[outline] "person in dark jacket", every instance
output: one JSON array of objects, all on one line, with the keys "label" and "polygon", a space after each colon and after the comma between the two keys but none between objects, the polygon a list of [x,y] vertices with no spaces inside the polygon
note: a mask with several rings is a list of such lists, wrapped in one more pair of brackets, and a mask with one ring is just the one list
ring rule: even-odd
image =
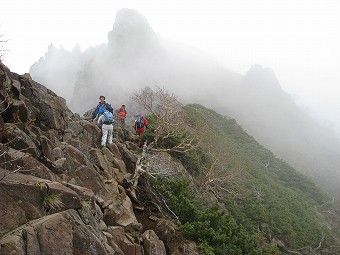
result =
[{"label": "person in dark jacket", "polygon": [[95,110],[92,114],[92,119],[94,120],[98,120],[99,116],[101,115],[107,110],[112,113],[113,113],[113,109],[111,105],[105,102],[105,96],[100,96],[99,99],[100,100]]}]

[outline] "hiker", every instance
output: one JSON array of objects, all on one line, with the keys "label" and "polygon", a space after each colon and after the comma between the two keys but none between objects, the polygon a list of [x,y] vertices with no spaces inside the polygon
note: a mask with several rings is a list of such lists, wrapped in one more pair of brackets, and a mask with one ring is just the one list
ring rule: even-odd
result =
[{"label": "hiker", "polygon": [[114,120],[112,112],[111,112],[107,110],[99,117],[97,122],[98,126],[101,126],[102,131],[101,148],[106,147],[106,145],[107,139],[109,144],[112,144],[113,129],[113,125]]},{"label": "hiker", "polygon": [[139,113],[138,115],[137,113],[134,124],[134,128],[139,137],[137,144],[138,147],[141,148],[143,147],[143,142],[141,137],[143,134],[145,130],[148,126],[148,123],[146,119],[142,113]]},{"label": "hiker", "polygon": [[125,121],[127,113],[126,109],[124,104],[122,104],[120,108],[116,110],[116,112],[118,116],[121,123],[121,124],[125,124]]},{"label": "hiker", "polygon": [[134,124],[134,129],[135,129],[137,134],[141,137],[143,134],[145,130],[145,128],[149,127],[148,126],[148,123],[146,119],[142,113],[139,113],[138,115],[137,113]]},{"label": "hiker", "polygon": [[113,109],[111,105],[105,102],[105,96],[100,96],[99,99],[100,100],[95,110],[92,114],[92,119],[96,121],[99,117],[101,115],[107,110],[112,113],[113,113]]}]

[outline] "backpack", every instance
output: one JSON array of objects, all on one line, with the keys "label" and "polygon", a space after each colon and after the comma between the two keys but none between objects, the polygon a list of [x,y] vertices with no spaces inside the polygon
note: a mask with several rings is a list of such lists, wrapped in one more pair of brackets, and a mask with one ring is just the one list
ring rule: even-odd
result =
[{"label": "backpack", "polygon": [[100,104],[98,107],[98,114],[100,114],[100,115],[104,113],[107,109],[106,108],[106,104]]},{"label": "backpack", "polygon": [[107,111],[106,110],[103,114],[104,118],[104,122],[102,123],[107,124],[112,124],[114,122],[113,115],[111,112]]},{"label": "backpack", "polygon": [[138,129],[144,127],[143,117],[141,115],[137,115],[135,121],[135,127]]}]

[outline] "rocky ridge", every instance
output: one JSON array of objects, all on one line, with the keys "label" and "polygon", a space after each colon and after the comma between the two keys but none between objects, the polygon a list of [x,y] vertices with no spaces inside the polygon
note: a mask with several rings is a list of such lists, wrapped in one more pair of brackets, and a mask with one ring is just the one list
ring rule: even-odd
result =
[{"label": "rocky ridge", "polygon": [[[139,176],[144,170],[136,174],[139,151],[134,144],[134,137],[123,131],[121,127],[116,126],[114,132],[114,143],[103,149],[98,148],[101,133],[100,129],[93,123],[73,113],[67,108],[65,100],[40,84],[32,80],[29,74],[21,75],[12,72],[5,66],[0,63],[0,128],[1,132],[0,155],[0,255],[9,254],[145,254],[197,254],[194,248],[188,248],[183,240],[176,239],[174,246],[174,237],[178,238],[176,227],[169,217],[146,209],[138,200],[136,190]],[[171,225],[172,231],[168,231]]]}]

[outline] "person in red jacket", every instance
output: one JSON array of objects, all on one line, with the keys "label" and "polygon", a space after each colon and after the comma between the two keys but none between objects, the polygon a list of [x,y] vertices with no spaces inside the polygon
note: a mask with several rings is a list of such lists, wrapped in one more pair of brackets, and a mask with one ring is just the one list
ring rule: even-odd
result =
[{"label": "person in red jacket", "polygon": [[137,113],[134,124],[134,128],[139,137],[138,143],[137,144],[139,148],[143,147],[143,145],[141,137],[145,131],[145,127],[146,128],[148,127],[148,123],[146,119],[142,113],[139,113],[138,115]]},{"label": "person in red jacket", "polygon": [[122,124],[125,124],[125,121],[127,113],[126,109],[124,104],[122,104],[120,108],[116,110],[116,112],[118,115],[119,119]]},{"label": "person in red jacket", "polygon": [[146,127],[147,129],[148,123],[146,119],[142,113],[139,113],[138,115],[137,113],[134,124],[134,128],[139,136],[142,136],[145,130]]}]

